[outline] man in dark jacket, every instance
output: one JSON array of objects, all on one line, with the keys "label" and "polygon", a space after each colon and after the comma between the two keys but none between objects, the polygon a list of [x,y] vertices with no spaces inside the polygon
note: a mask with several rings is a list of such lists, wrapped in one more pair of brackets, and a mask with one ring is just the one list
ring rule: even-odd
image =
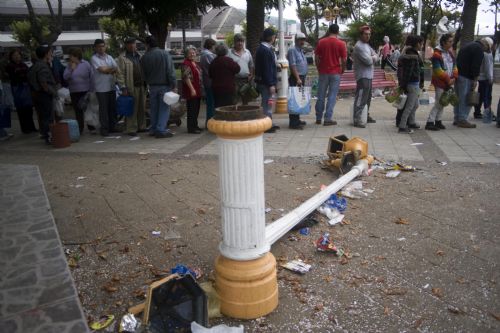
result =
[{"label": "man in dark jacket", "polygon": [[488,48],[488,42],[482,39],[479,41],[472,42],[462,47],[459,52],[457,58],[458,77],[455,84],[455,90],[459,99],[459,104],[454,107],[454,120],[453,124],[462,128],[474,128],[477,126],[467,121],[470,112],[471,106],[467,105],[467,95],[476,88],[481,65],[484,55],[484,51]]},{"label": "man in dark jacket", "polygon": [[49,46],[45,45],[37,47],[35,52],[38,59],[30,69],[28,73],[28,80],[32,93],[34,106],[40,117],[40,132],[46,143],[50,145],[51,141],[49,134],[49,125],[53,120],[53,100],[57,97],[56,82],[49,64],[52,62],[52,52]]},{"label": "man in dark jacket", "polygon": [[[265,115],[272,118],[272,104],[276,102],[270,98],[275,99],[277,79],[277,72],[276,57],[273,49],[273,45],[276,38],[276,34],[274,30],[270,28],[264,30],[261,44],[258,46],[255,57],[255,80],[257,84],[257,88],[261,95],[262,102],[261,103]],[[274,125],[266,132],[269,133],[274,133],[280,126]]]}]

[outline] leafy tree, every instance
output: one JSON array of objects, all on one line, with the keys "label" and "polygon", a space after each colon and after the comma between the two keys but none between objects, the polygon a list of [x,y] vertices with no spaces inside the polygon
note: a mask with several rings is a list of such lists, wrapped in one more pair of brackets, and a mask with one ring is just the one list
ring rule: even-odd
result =
[{"label": "leafy tree", "polygon": [[32,5],[31,0],[25,0],[29,15],[28,20],[16,21],[12,22],[10,26],[13,31],[13,38],[21,43],[30,49],[35,49],[38,45],[45,44],[52,45],[58,38],[62,31],[62,0],[58,0],[57,16],[55,13],[50,0],[46,0],[50,15],[41,17],[36,14]]},{"label": "leafy tree", "polygon": [[265,13],[266,9],[278,8],[278,0],[247,0],[246,24],[246,45],[250,52],[254,55],[259,44],[264,28],[265,17]]},{"label": "leafy tree", "polygon": [[77,18],[86,16],[101,11],[106,12],[110,12],[112,18],[121,19],[127,19],[134,23],[139,27],[139,31],[147,31],[156,38],[161,48],[164,47],[168,31],[168,24],[173,23],[179,18],[187,18],[198,15],[199,12],[206,13],[206,9],[210,7],[219,7],[227,5],[223,0],[185,0],[181,1],[175,0],[94,0],[81,5],[77,8],[75,15]]},{"label": "leafy tree", "polygon": [[400,44],[402,40],[402,36],[403,26],[397,14],[395,13],[391,14],[384,10],[372,13],[370,16],[361,16],[361,20],[355,21],[348,25],[348,29],[345,35],[354,43],[358,40],[359,34],[359,28],[363,25],[367,24],[371,27],[372,31],[370,42],[372,48],[376,49],[383,44],[383,37],[387,35],[390,39],[392,44]]},{"label": "leafy tree", "polygon": [[103,31],[109,36],[107,40],[108,48],[108,53],[113,56],[117,56],[120,52],[124,40],[129,37],[134,37],[139,39],[139,33],[138,26],[134,23],[127,19],[113,19],[109,17],[101,17],[98,22],[101,29]]},{"label": "leafy tree", "polygon": [[478,5],[478,0],[464,0],[462,13],[461,20],[462,24],[460,32],[460,45],[465,45],[465,44],[474,40],[475,32],[474,34],[475,29],[475,25]]},{"label": "leafy tree", "polygon": [[234,46],[234,37],[235,33],[232,31],[225,35],[225,39],[224,41],[226,45],[226,46],[230,48]]}]

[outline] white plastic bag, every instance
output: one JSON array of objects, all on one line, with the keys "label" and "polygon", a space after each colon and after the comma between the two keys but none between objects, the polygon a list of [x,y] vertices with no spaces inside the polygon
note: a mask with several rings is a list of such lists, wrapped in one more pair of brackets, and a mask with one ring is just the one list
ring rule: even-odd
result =
[{"label": "white plastic bag", "polygon": [[300,114],[305,115],[310,113],[311,105],[310,101],[311,99],[311,87],[307,86],[299,87],[293,86],[295,87],[289,87],[288,102],[288,112],[291,114]]},{"label": "white plastic bag", "polygon": [[206,328],[193,321],[191,324],[191,331],[194,333],[244,333],[244,327],[241,325],[237,327],[230,327],[224,324],[215,326],[210,328]]},{"label": "white plastic bag", "polygon": [[163,101],[168,105],[172,105],[178,102],[180,97],[180,95],[172,91],[171,91],[164,93]]},{"label": "white plastic bag", "polygon": [[88,125],[93,126],[97,129],[100,125],[99,118],[99,105],[97,99],[97,97],[95,93],[90,93],[89,96],[89,101],[87,105],[87,107],[85,111],[84,118],[85,121]]},{"label": "white plastic bag", "polygon": [[64,115],[64,99],[57,97],[56,96],[53,100],[53,106],[56,116],[61,117],[65,116]]},{"label": "white plastic bag", "polygon": [[402,93],[392,105],[394,107],[398,109],[403,109],[406,103],[407,99],[407,95],[403,93]]}]

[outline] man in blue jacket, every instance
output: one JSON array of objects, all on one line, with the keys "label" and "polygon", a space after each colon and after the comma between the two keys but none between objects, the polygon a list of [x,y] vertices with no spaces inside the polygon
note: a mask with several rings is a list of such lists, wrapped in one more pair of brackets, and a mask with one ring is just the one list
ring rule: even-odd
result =
[{"label": "man in blue jacket", "polygon": [[[257,88],[261,95],[262,100],[261,105],[265,115],[272,119],[272,108],[275,101],[277,78],[277,71],[276,58],[273,47],[276,38],[276,34],[274,30],[270,28],[264,30],[261,42],[257,49],[255,57],[255,80],[257,84]],[[274,124],[266,133],[274,133],[280,127]]]}]

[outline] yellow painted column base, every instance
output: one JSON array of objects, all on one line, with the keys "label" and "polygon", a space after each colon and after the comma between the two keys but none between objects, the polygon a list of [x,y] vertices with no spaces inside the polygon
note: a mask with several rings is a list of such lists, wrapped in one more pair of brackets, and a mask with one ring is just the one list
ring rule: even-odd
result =
[{"label": "yellow painted column base", "polygon": [[275,113],[281,114],[286,113],[288,113],[287,104],[287,98],[278,98],[276,104],[276,105]]},{"label": "yellow painted column base", "polygon": [[232,318],[245,319],[255,319],[270,313],[278,306],[278,292],[276,262],[275,258],[271,253],[267,253],[266,255],[258,259],[247,261],[235,261],[219,255],[215,262],[216,279],[215,282],[216,289],[220,297],[221,307],[221,313]]}]

